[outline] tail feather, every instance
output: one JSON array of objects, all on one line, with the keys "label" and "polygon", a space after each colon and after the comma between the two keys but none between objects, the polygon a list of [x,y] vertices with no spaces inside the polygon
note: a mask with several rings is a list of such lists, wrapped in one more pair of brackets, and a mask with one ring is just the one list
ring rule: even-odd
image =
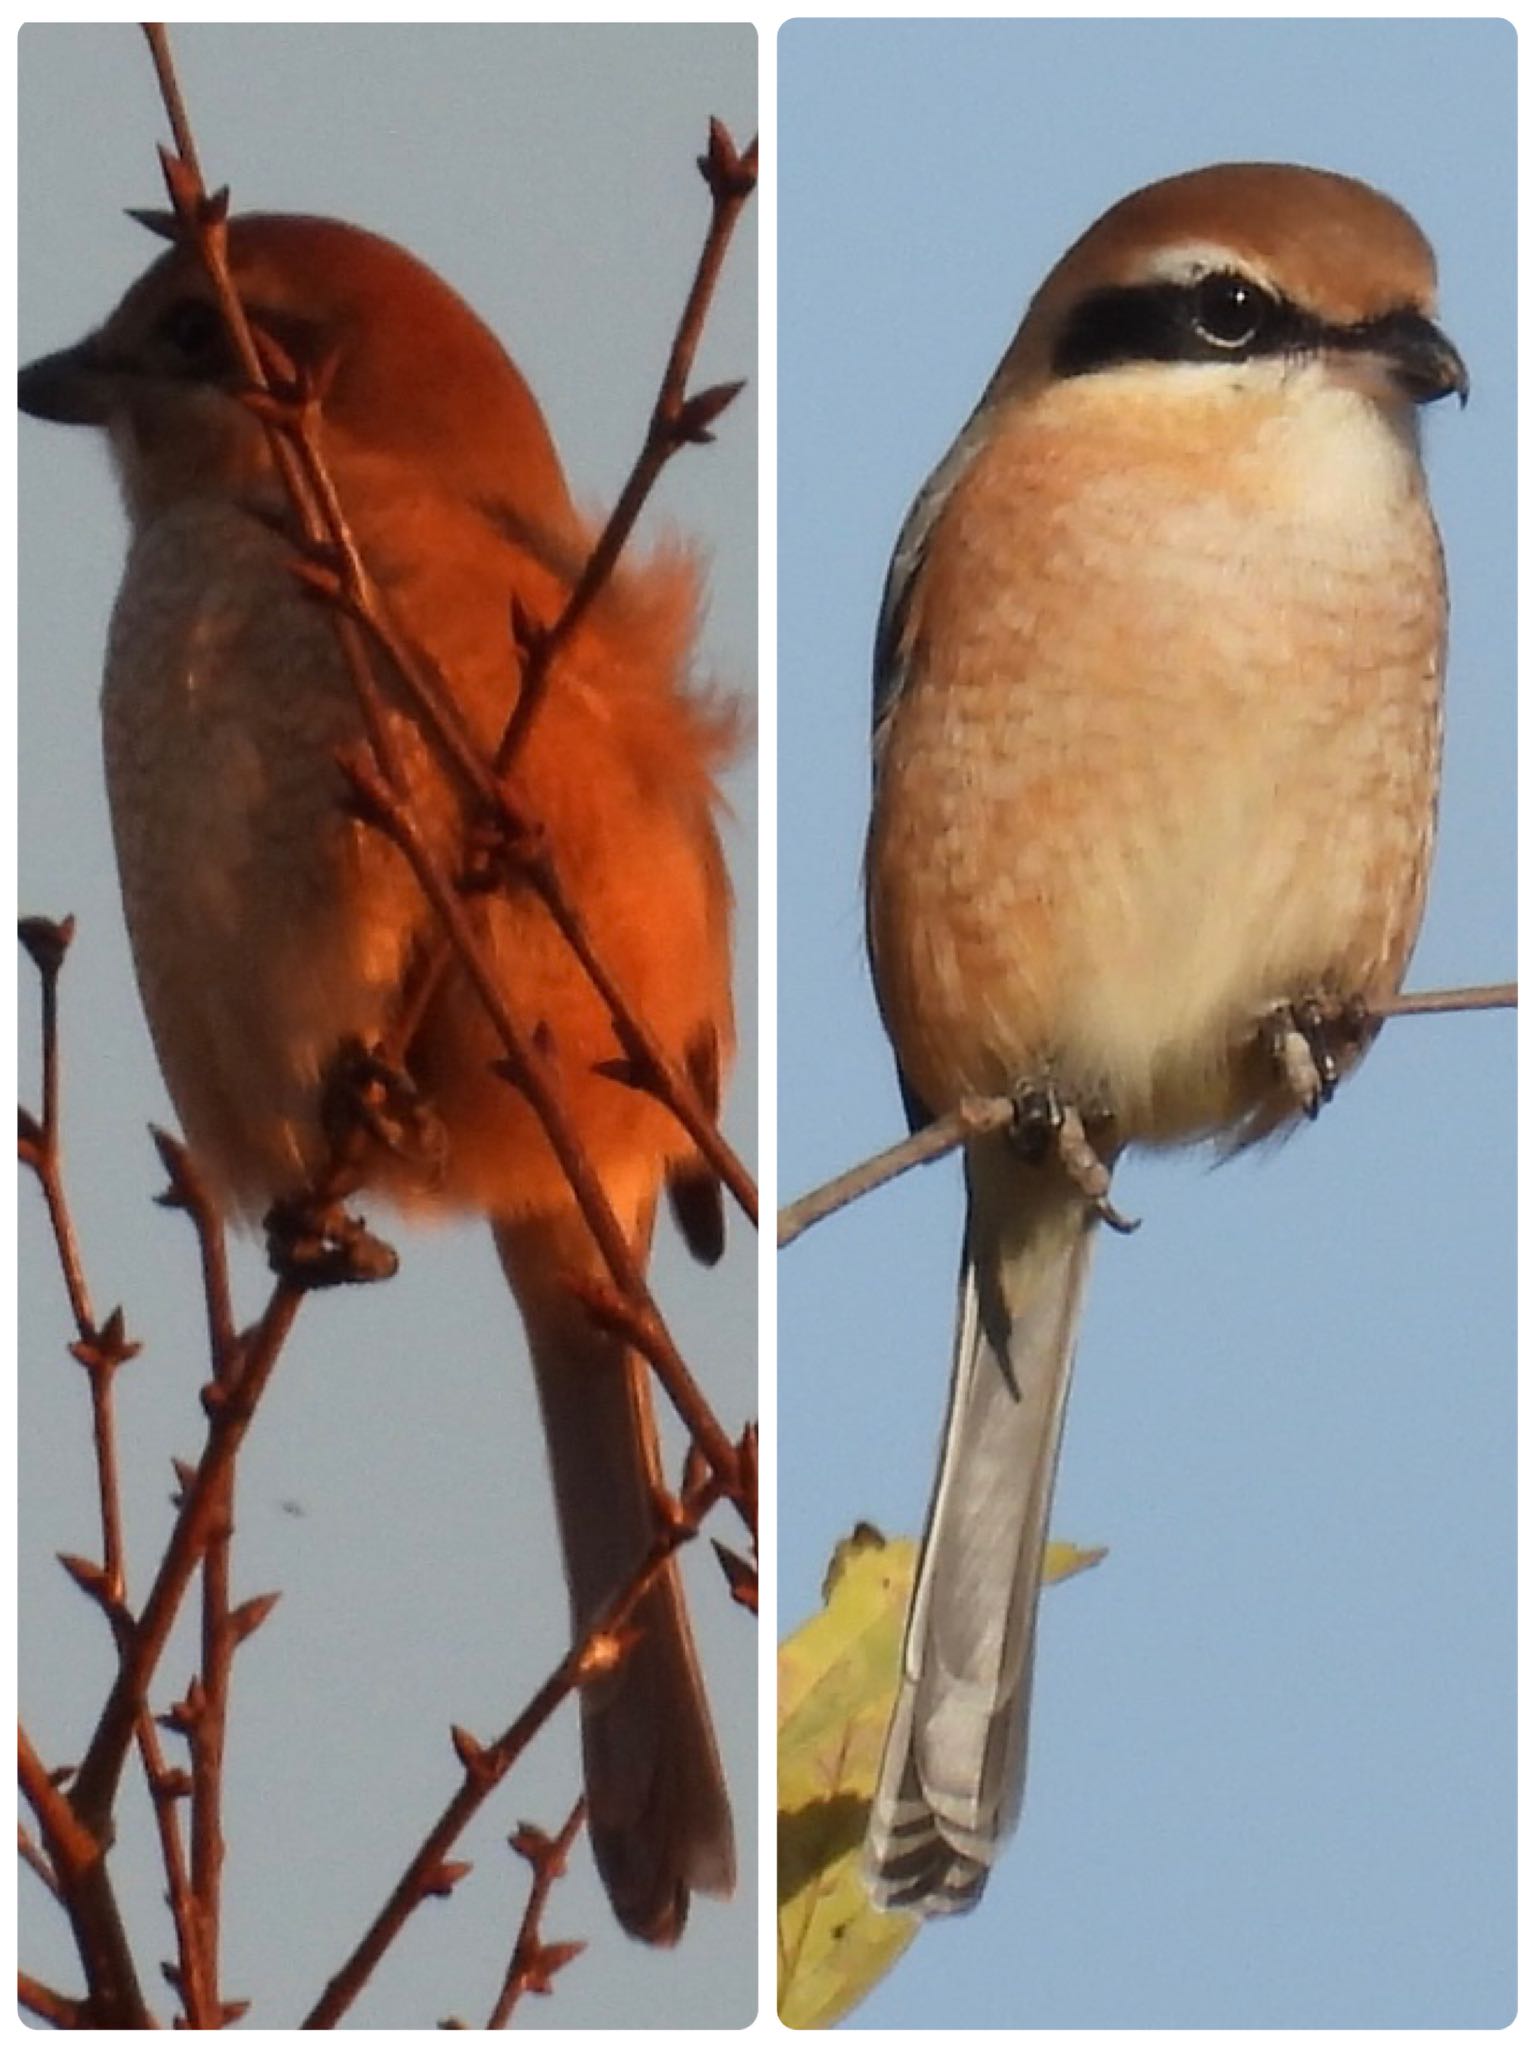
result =
[{"label": "tail feather", "polygon": [[[601,1877],[620,1923],[636,1938],[664,1946],[683,1932],[692,1891],[725,1896],[734,1888],[733,1832],[725,1785],[678,1574],[670,1564],[632,1614],[637,1637],[612,1674],[582,1688],[581,1715],[589,1832]],[[574,1630],[580,1632],[632,1575],[655,1537],[654,1490],[662,1481],[648,1371],[620,1339],[599,1330],[565,1286],[567,1278],[598,1274],[599,1258],[586,1226],[573,1210],[567,1216],[498,1222],[495,1241],[527,1326],[553,1479]],[[637,1242],[649,1239],[650,1215],[636,1229]]]},{"label": "tail feather", "polygon": [[1025,1165],[998,1140],[973,1145],[967,1157],[968,1209],[950,1409],[904,1642],[901,1685],[882,1759],[866,1846],[866,1873],[877,1904],[935,1914],[964,1910],[978,1900],[998,1848],[1017,1822],[1023,1791],[1036,1610],[1078,1319],[1092,1241],[1093,1217],[1081,1196],[1054,1167]]}]

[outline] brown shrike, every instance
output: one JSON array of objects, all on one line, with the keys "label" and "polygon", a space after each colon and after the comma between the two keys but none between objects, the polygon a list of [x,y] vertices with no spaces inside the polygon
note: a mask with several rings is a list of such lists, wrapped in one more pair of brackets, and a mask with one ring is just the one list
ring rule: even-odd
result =
[{"label": "brown shrike", "polygon": [[[242,381],[200,262],[174,247],[139,279],[97,333],[21,372],[24,411],[106,430],[132,528],[129,557],[111,628],[103,694],[106,767],[122,889],[140,987],[164,1074],[199,1169],[230,1215],[251,1220],[308,1185],[328,1154],[321,1097],[342,1048],[383,1042],[435,922],[398,852],[347,813],[337,755],[362,751],[363,722],[329,613],[295,579],[290,517],[263,428],[235,394]],[[319,381],[322,449],[344,511],[397,632],[436,669],[488,759],[518,696],[512,606],[551,623],[590,547],[537,403],[493,335],[438,277],[395,245],[337,221],[253,215],[230,223],[233,278],[251,320]],[[518,764],[519,788],[600,951],[666,1051],[713,1091],[731,1055],[730,896],[715,823],[714,771],[730,746],[730,722],[686,687],[698,598],[692,565],[678,553],[616,576],[562,658]],[[653,1541],[659,1457],[645,1365],[592,1322],[566,1286],[607,1270],[527,1101],[493,1072],[499,1040],[458,970],[440,980],[404,1058],[442,1137],[429,1162],[378,1149],[363,1178],[406,1211],[485,1214],[527,1327],[549,1448],[574,1624],[580,1631],[632,1573]],[[724,1895],[734,1883],[731,1818],[678,1577],[670,1567],[635,1614],[639,1637],[616,1670],[581,1693],[590,1828],[597,1861],[620,1922],[642,1940],[675,1941],[694,1889]],[[618,1217],[643,1256],[664,1188],[701,1257],[719,1254],[719,1194],[671,1113],[601,1069],[621,1056],[609,1014],[532,893],[512,887],[469,900],[512,1016],[545,1042],[574,1123]],[[445,863],[462,858],[463,803],[398,692],[387,713],[428,837]]]},{"label": "brown shrike", "polygon": [[867,1865],[876,1901],[932,1914],[973,1906],[1021,1805],[1040,1571],[1083,1286],[1113,1162],[1127,1144],[1247,1146],[1312,1112],[1369,1044],[1371,1006],[1399,989],[1421,916],[1435,815],[1446,619],[1442,557],[1420,462],[1417,407],[1468,386],[1460,358],[1435,323],[1433,252],[1403,210],[1361,182],[1312,169],[1262,164],[1207,167],[1131,194],[1071,248],[1043,284],[975,412],[915,503],[894,552],[876,651],[875,792],[867,855],[868,929],[876,992],[916,1123],[974,1097],[1014,1097],[1016,1128],[966,1146],[967,1216],[950,1406],[868,1838]]}]

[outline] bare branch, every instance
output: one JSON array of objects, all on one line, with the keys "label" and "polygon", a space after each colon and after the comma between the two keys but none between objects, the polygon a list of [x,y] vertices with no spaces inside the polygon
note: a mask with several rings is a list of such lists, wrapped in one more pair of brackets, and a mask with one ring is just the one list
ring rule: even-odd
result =
[{"label": "bare branch", "polygon": [[58,1883],[47,1857],[22,1823],[18,1821],[18,1854],[45,1887],[56,1899],[59,1895]]},{"label": "bare branch", "polygon": [[1014,1103],[1006,1098],[972,1101],[811,1191],[779,1210],[778,1245],[782,1250],[816,1222],[914,1167],[944,1157],[971,1138],[1008,1127],[1014,1116]]},{"label": "bare branch", "polygon": [[74,931],[73,916],[57,921],[29,916],[19,921],[19,936],[39,974],[42,1017],[42,1109],[40,1121],[23,1115],[19,1149],[20,1160],[32,1170],[41,1187],[55,1241],[58,1260],[79,1337],[88,1341],[94,1336],[96,1326],[72,1215],[63,1189],[58,1110],[60,1079],[58,1020],[58,981]]},{"label": "bare branch", "polygon": [[630,1579],[558,1665],[509,1727],[492,1744],[481,1745],[462,1731],[455,1732],[455,1748],[463,1768],[464,1778],[366,1932],[304,2021],[304,2028],[334,2027],[349,2010],[376,1965],[422,1900],[440,1889],[450,1850],[467,1824],[557,1710],[593,1672],[595,1658],[610,1669],[612,1646],[622,1638],[629,1617],[716,1497],[715,1482],[707,1481],[701,1495],[681,1507],[678,1516],[659,1529],[648,1553]]},{"label": "bare branch", "polygon": [[525,1822],[510,1839],[511,1847],[528,1862],[534,1875],[503,1986],[487,2023],[488,2030],[508,2026],[515,2008],[525,1994],[549,1995],[555,1975],[586,1948],[584,1942],[547,1943],[543,1937],[542,1918],[551,1890],[566,1871],[569,1852],[586,1816],[586,1799],[578,1798],[558,1835],[553,1837]]},{"label": "bare branch", "polygon": [[696,413],[690,415],[686,384],[736,222],[756,183],[757,140],[739,155],[722,123],[712,120],[708,150],[698,163],[711,195],[712,215],[691,288],[676,330],[646,437],[614,509],[557,622],[547,633],[538,636],[526,667],[518,701],[497,748],[494,769],[505,779],[515,766],[546,692],[556,658],[570,640],[609,577],[664,467],[678,451],[706,434],[698,409],[705,398],[711,422],[742,387],[732,386],[691,401]]},{"label": "bare branch", "polygon": [[1515,981],[1495,984],[1478,985],[1446,990],[1401,993],[1376,1003],[1374,1014],[1384,1020],[1397,1016],[1448,1014],[1515,1008],[1518,1003],[1518,986]]},{"label": "bare branch", "polygon": [[508,1009],[500,983],[467,931],[468,915],[461,898],[433,864],[412,811],[356,762],[350,775],[371,820],[403,852],[442,925],[449,934],[502,1045],[507,1078],[524,1094],[535,1112],[618,1289],[633,1303],[646,1338],[642,1348],[686,1427],[720,1479],[722,1490],[743,1508],[735,1448],[713,1413],[672,1339],[649,1288],[643,1263],[631,1246],[559,1096],[551,1070],[525,1039]]},{"label": "bare branch", "polygon": [[132,1736],[135,1718],[146,1703],[148,1687],[184,1594],[209,1542],[227,1514],[224,1485],[304,1297],[290,1283],[278,1283],[261,1320],[243,1341],[244,1359],[239,1377],[228,1390],[208,1388],[204,1398],[211,1415],[208,1441],[184,1499],[153,1586],[126,1648],[82,1765],[73,1795],[77,1810],[93,1825],[105,1825]]},{"label": "bare branch", "polygon": [[[378,773],[355,761],[343,764],[353,785],[358,813],[387,834],[407,857],[445,935],[440,943],[456,956],[497,1031],[517,1086],[528,1096],[616,1282],[654,1316],[662,1353],[671,1361],[665,1388],[731,1490],[730,1442],[677,1354],[579,1136],[539,1080],[535,1062],[511,1019],[473,923],[411,810],[406,780],[359,636],[359,617],[373,628],[432,737],[467,771],[472,757],[457,746],[455,715],[443,717],[444,694],[432,682],[421,688],[417,664],[405,659],[382,600],[371,584],[318,447],[318,407],[310,390],[278,390],[250,330],[229,273],[223,204],[209,200],[185,156],[163,159],[170,195],[185,238],[199,252],[217,291],[232,337],[250,365],[262,415],[305,533],[340,577],[346,603],[334,613]],[[628,517],[608,522],[609,552],[595,551],[554,631],[568,634],[601,587],[659,471],[674,447],[698,435],[681,390],[734,221],[750,191],[755,152],[740,160],[717,123],[705,165],[714,205],[711,227],[643,452],[631,480]],[[686,1077],[672,1070],[626,1005],[631,1041],[643,1050],[665,1093],[707,1126]],[[512,760],[528,725],[514,710],[495,764],[499,775]],[[707,1140],[735,1190],[751,1184],[716,1132]],[[546,900],[562,904],[565,930],[580,927],[549,872]],[[501,790],[482,767],[476,781],[501,803]],[[529,825],[506,814],[515,841],[529,839]],[[424,973],[430,987],[443,970],[435,956]],[[606,999],[617,994],[610,977],[598,987]],[[407,995],[406,1014],[419,1014],[418,999]],[[518,706],[531,698],[526,674]]]},{"label": "bare branch", "polygon": [[41,1761],[24,1730],[19,1728],[19,1780],[24,1794],[32,1808],[66,1909],[88,1986],[87,2015],[93,2025],[108,2027],[145,2027],[153,2024],[142,1994],[106,1864],[105,1848],[79,1820],[71,1803]]},{"label": "bare branch", "polygon": [[172,59],[166,24],[145,23],[141,24],[148,43],[158,83],[178,153],[188,164],[201,183],[201,174],[194,139],[186,113]]},{"label": "bare branch", "polygon": [[86,2009],[81,2002],[58,1992],[24,1971],[18,1971],[18,2004],[23,2010],[31,2013],[57,2029],[75,2029],[87,2025]]},{"label": "bare branch", "polygon": [[179,1808],[191,1788],[188,1775],[167,1765],[156,1724],[146,1709],[138,1717],[136,1737],[157,1828],[178,1957],[171,1980],[179,1992],[187,2024],[200,2030],[218,2025],[217,2008],[203,1965],[204,1942],[198,1906],[192,1891],[180,1827]]}]

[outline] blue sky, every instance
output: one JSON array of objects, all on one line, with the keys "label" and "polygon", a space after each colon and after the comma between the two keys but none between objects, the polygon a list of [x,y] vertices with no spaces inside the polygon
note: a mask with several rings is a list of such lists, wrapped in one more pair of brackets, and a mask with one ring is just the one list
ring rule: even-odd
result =
[{"label": "blue sky", "polygon": [[[1323,1121],[1280,1152],[1210,1173],[1202,1158],[1130,1162],[1117,1193],[1144,1229],[1099,1249],[1054,1518],[1058,1535],[1111,1548],[1098,1572],[1046,1596],[1027,1813],[978,1913],[928,1930],[859,2020],[873,2026],[1268,2027],[1499,2026],[1514,2015],[1514,1023],[1507,1015],[1394,1024]],[[1364,176],[1409,206],[1440,252],[1444,320],[1472,368],[1472,403],[1427,421],[1428,458],[1449,561],[1453,615],[1441,844],[1413,986],[1500,979],[1514,967],[1515,31],[1500,21],[791,22],[781,33],[779,327],[779,1173],[787,1197],[898,1137],[900,1108],[863,967],[857,867],[866,806],[869,643],[889,550],[911,497],[960,426],[1049,264],[1109,202],[1154,177],[1224,158],[1292,159]],[[786,1626],[811,1609],[831,1546],[862,1516],[897,1534],[921,1526],[946,1381],[960,1197],[953,1161],[867,1199],[785,1253],[780,1271],[781,1613]]]},{"label": "blue sky", "polygon": [[[282,1588],[281,1606],[241,1658],[230,1772],[228,1994],[256,1998],[255,2021],[291,2026],[366,1923],[456,1779],[445,1731],[454,1720],[488,1736],[507,1723],[564,1649],[566,1626],[540,1442],[518,1328],[483,1231],[400,1236],[406,1269],[389,1287],[309,1305],[250,1443],[239,1508],[238,1594]],[[565,29],[177,27],[183,81],[210,182],[230,182],[237,205],[331,213],[389,233],[442,271],[498,330],[542,401],[578,496],[598,509],[611,502],[639,443],[708,214],[694,162],[716,113],[744,144],[755,126],[756,40],[751,28]],[[170,1117],[132,990],[107,834],[94,701],[124,533],[103,451],[87,436],[24,422],[21,432],[21,904],[81,921],[65,992],[69,1160],[93,1283],[147,1347],[121,1383],[130,1544],[140,1594],[167,1527],[171,1455],[195,1452],[202,1352],[188,1230],[149,1200],[162,1180],[144,1126]],[[79,338],[155,253],[123,207],[164,202],[153,148],[165,130],[136,28],[28,26],[20,40],[20,341],[23,358]],[[738,2023],[754,2008],[755,1634],[700,1544],[687,1566],[737,1808],[747,1889],[729,1910],[701,1902],[682,1950],[658,1956],[617,1933],[583,1857],[548,1920],[549,1935],[592,1942],[537,2018],[562,2025]],[[72,1756],[105,1680],[102,1629],[52,1559],[94,1548],[83,1379],[62,1351],[67,1325],[33,1189],[22,1188],[22,1710],[49,1761]],[[450,2012],[482,2025],[504,1968],[526,1880],[502,1839],[522,1817],[557,1827],[578,1786],[573,1713],[564,1715],[466,1840],[478,1872],[450,1905],[425,1911],[356,2012],[359,2023],[429,2026]],[[649,529],[697,535],[710,557],[712,599],[702,661],[728,689],[751,695],[757,654],[755,389],[721,423],[716,447],[684,455],[664,482]],[[755,1246],[739,1229],[726,1267],[705,1278],[668,1246],[658,1284],[684,1346],[733,1430],[755,1411]],[[730,780],[746,1044],[728,1123],[739,1146],[755,1151],[755,770],[749,760]],[[705,383],[756,373],[755,219],[749,211],[698,366]],[[166,1948],[151,1849],[135,1823],[117,1851],[151,1970]],[[51,1906],[24,1876],[25,1953],[44,1978],[77,1982]],[[35,1002],[22,984],[22,1095],[35,1101]],[[237,1281],[246,1314],[264,1291],[257,1248],[242,1246]],[[194,1649],[181,1639],[167,1658],[161,1701],[186,1680]]]}]

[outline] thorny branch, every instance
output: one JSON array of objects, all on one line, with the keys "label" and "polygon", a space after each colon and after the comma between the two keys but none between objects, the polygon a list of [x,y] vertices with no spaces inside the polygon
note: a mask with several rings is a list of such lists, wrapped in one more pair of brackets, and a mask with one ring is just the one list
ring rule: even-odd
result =
[{"label": "thorny branch", "polygon": [[60,1267],[79,1339],[84,1343],[95,1338],[96,1326],[73,1222],[63,1195],[59,1129],[59,1040],[57,1026],[58,979],[75,930],[72,917],[59,922],[28,916],[19,922],[18,935],[39,973],[42,1017],[42,1107],[40,1119],[20,1113],[19,1155],[37,1178],[44,1197]]},{"label": "thorny branch", "polygon": [[106,1863],[105,1848],[80,1821],[68,1796],[43,1764],[24,1729],[19,1729],[19,1783],[33,1811],[71,1926],[88,1986],[85,2008],[93,2025],[108,2027],[145,2027],[151,2024]]},{"label": "thorny branch", "polygon": [[[547,631],[521,620],[527,654],[520,688],[493,762],[482,759],[445,683],[424,654],[402,639],[361,555],[319,445],[320,402],[310,382],[269,338],[250,329],[229,269],[227,245],[228,195],[205,193],[179,97],[168,101],[179,154],[161,153],[179,237],[199,251],[251,387],[247,400],[267,429],[308,552],[300,567],[305,581],[329,600],[379,769],[399,797],[406,794],[405,774],[390,736],[362,634],[371,638],[390,665],[440,755],[502,833],[501,858],[521,870],[520,848],[541,846],[529,878],[593,978],[643,1084],[676,1115],[752,1221],[756,1220],[756,1188],[685,1074],[667,1057],[608,969],[562,885],[550,850],[512,802],[510,779],[557,662],[607,582],[665,465],[685,447],[709,442],[713,423],[742,389],[739,382],[688,395],[685,386],[736,220],[755,186],[757,144],[738,155],[723,124],[712,122],[708,149],[698,164],[711,193],[712,217],[690,293],[676,332],[646,437],[619,499],[556,621]],[[431,953],[403,1004],[403,1018],[417,1018],[455,948],[446,939]],[[162,25],[148,25],[162,81],[174,78]],[[161,232],[159,216],[141,216]]]},{"label": "thorny branch", "polygon": [[[202,1767],[190,1777],[168,1766],[147,1704],[148,1682],[198,1559],[220,1560],[228,1537],[230,1473],[238,1435],[214,1419],[198,1510],[190,1513],[192,1485],[150,1600],[136,1623],[127,1605],[113,1401],[115,1374],[139,1349],[126,1338],[120,1309],[95,1329],[61,1167],[59,1128],[57,979],[71,927],[33,918],[23,922],[22,938],[42,977],[43,1114],[22,1116],[21,1156],[42,1184],[80,1334],[70,1351],[89,1376],[103,1562],[68,1555],[61,1560],[70,1576],[104,1614],[118,1647],[119,1669],[83,1764],[41,1820],[50,1860],[87,1972],[93,2023],[109,2025],[130,1980],[110,1976],[123,1939],[105,1868],[112,1806],[127,1750],[137,1741],[155,1811],[179,1956],[174,1975],[190,2024],[207,2027],[233,2012],[217,1999],[218,1743],[232,1646],[253,1628],[252,1602],[230,1618],[227,1607],[227,1559],[205,1611],[205,1644],[211,1629],[219,1638],[194,1691],[198,1713],[173,1708],[170,1724],[190,1740]],[[227,1383],[240,1352],[228,1329],[229,1307],[221,1240],[205,1197],[194,1193],[184,1160],[173,1198],[195,1210],[217,1243],[204,1239],[205,1289],[215,1346],[215,1390]],[[189,1874],[179,1828],[178,1802],[193,1793],[193,1865]],[[250,1410],[233,1405],[234,1424],[241,1435]],[[181,1157],[166,1141],[161,1150],[168,1161]]]},{"label": "thorny branch", "polygon": [[[39,972],[41,991],[42,1112],[39,1119],[22,1113],[20,1154],[41,1185],[78,1333],[70,1352],[88,1374],[101,1539],[101,1563],[70,1555],[60,1559],[68,1574],[104,1614],[120,1650],[132,1626],[126,1603],[126,1573],[116,1441],[114,1395],[116,1372],[140,1350],[125,1336],[122,1312],[115,1309],[99,1329],[95,1325],[62,1168],[58,980],[73,932],[73,922],[29,918],[21,921],[20,938]],[[54,1863],[22,1834],[21,1852],[69,1911],[83,1961],[115,1955],[122,1932],[101,1859],[66,1850],[63,1877],[57,1867],[61,1841],[53,1837]],[[189,1983],[188,2016],[199,2024],[198,1978],[189,1967],[184,1867],[173,1801],[157,1799],[157,1815],[184,1975]],[[142,1706],[133,1723],[152,1788],[167,1779],[153,1722]],[[94,1987],[92,2013],[113,1987]]]},{"label": "thorny branch", "polygon": [[[102,1610],[121,1649],[133,1625],[126,1604],[126,1570],[116,1436],[114,1393],[117,1369],[137,1355],[140,1347],[125,1337],[121,1310],[114,1310],[100,1330],[91,1326],[88,1294],[62,1171],[59,1116],[58,976],[74,928],[71,920],[56,925],[35,918],[22,921],[22,939],[40,974],[42,993],[43,1114],[22,1154],[42,1185],[80,1334],[70,1349],[88,1375],[102,1545],[102,1564],[71,1556],[61,1560],[73,1579]],[[211,2024],[216,2007],[217,1902],[206,1884],[189,1883],[179,1827],[177,1775],[166,1767],[158,1733],[146,1706],[140,1704],[133,1727],[153,1799],[179,1955],[177,1977],[189,2021],[198,2027]],[[209,1857],[208,1791],[205,1783],[201,1805],[194,1800],[194,1866],[200,1849],[205,1872]],[[209,1548],[205,1571],[214,1585],[227,1580],[227,1517],[224,1530]],[[208,1727],[221,1733],[228,1664],[209,1687]],[[216,1806],[212,1840],[217,1841]]]},{"label": "thorny branch", "polygon": [[[781,1251],[817,1223],[916,1166],[942,1158],[973,1138],[1009,1127],[1017,1108],[1010,1098],[973,1099],[900,1141],[814,1188],[779,1210],[777,1244]],[[1397,1016],[1463,1013],[1516,1007],[1517,984],[1508,982],[1447,990],[1400,994],[1377,1002],[1373,1015],[1382,1022]]]},{"label": "thorny branch", "polygon": [[376,1965],[421,1901],[448,1891],[468,1873],[470,1865],[449,1861],[449,1853],[462,1831],[557,1710],[588,1680],[606,1675],[628,1646],[627,1625],[636,1607],[719,1496],[719,1482],[710,1475],[693,1497],[658,1506],[663,1512],[651,1548],[625,1586],[610,1601],[579,1642],[574,1644],[515,1720],[490,1745],[483,1745],[465,1729],[453,1730],[454,1749],[463,1770],[462,1780],[375,1918],[302,2025],[307,2029],[335,2026],[347,2012]]},{"label": "thorny branch", "polygon": [[556,1974],[585,1950],[583,1941],[547,1942],[543,1937],[542,1917],[553,1887],[566,1872],[568,1855],[586,1816],[585,1798],[578,1798],[558,1836],[552,1837],[525,1821],[510,1839],[510,1846],[530,1864],[532,1881],[505,1980],[487,2024],[488,2029],[506,2028],[520,1999],[526,1994],[549,1995]]},{"label": "thorny branch", "polygon": [[[222,2023],[206,2016],[233,2012],[220,1997],[223,1759],[231,1676],[236,1648],[268,1614],[277,1596],[268,1594],[232,1610],[230,1549],[234,1522],[233,1466],[210,1503],[210,1539],[202,1562],[201,1663],[199,1679],[172,1711],[172,1727],[189,1745],[190,1772],[173,1774],[146,1758],[146,1768],[161,1828],[180,1953],[178,1982],[193,2026]],[[228,1390],[240,1369],[239,1342],[233,1318],[224,1234],[216,1212],[183,1147],[166,1132],[152,1132],[169,1182],[160,1204],[183,1210],[190,1217],[199,1247],[213,1389]],[[182,1859],[173,1814],[184,1793],[190,1808],[190,1872]]]},{"label": "thorny branch", "polygon": [[[529,876],[566,934],[579,933],[576,958],[589,968],[635,1061],[636,1079],[673,1106],[688,1104],[709,1127],[690,1082],[671,1065],[603,967],[577,913],[560,888],[544,836],[511,807],[497,774],[476,759],[446,692],[401,643],[349,529],[318,443],[319,405],[300,377],[274,378],[245,318],[228,267],[226,193],[209,198],[187,161],[161,153],[179,234],[204,262],[247,369],[284,478],[314,555],[306,579],[336,601],[333,617],[365,719],[374,766],[355,760],[341,762],[365,819],[387,835],[407,858],[438,918],[442,946],[471,981],[501,1042],[510,1079],[530,1101],[617,1286],[643,1309],[650,1336],[643,1348],[749,1526],[756,1509],[743,1495],[729,1442],[682,1363],[582,1142],[551,1088],[543,1085],[536,1055],[509,1012],[459,889],[420,831],[359,629],[365,628],[395,668],[426,730],[502,822],[506,849],[537,843],[543,849]],[[661,469],[676,449],[702,438],[736,387],[685,397],[683,386],[730,229],[752,188],[756,149],[739,158],[717,122],[702,165],[714,202],[706,249],[673,347],[647,440],[615,514],[548,639],[559,648],[607,578]],[[715,1132],[707,1149],[751,1202],[749,1179]],[[529,724],[514,712],[498,760],[514,758]],[[406,1012],[419,1015],[420,994],[407,993]],[[443,969],[429,964],[428,982]]]},{"label": "thorny branch", "polygon": [[18,1975],[18,2005],[24,2011],[32,2014],[58,2029],[74,2029],[87,2025],[87,2015],[79,2001],[58,1992],[23,1970]]},{"label": "thorny branch", "polygon": [[544,1061],[514,1024],[496,976],[474,941],[462,899],[433,862],[412,810],[357,762],[348,768],[361,815],[384,832],[407,858],[501,1039],[509,1077],[534,1109],[621,1295],[633,1306],[630,1339],[651,1364],[671,1402],[750,1529],[755,1528],[755,1502],[745,1493],[735,1448],[712,1411],[670,1335],[646,1281],[645,1268],[603,1194],[601,1184],[560,1098],[552,1064]]}]

